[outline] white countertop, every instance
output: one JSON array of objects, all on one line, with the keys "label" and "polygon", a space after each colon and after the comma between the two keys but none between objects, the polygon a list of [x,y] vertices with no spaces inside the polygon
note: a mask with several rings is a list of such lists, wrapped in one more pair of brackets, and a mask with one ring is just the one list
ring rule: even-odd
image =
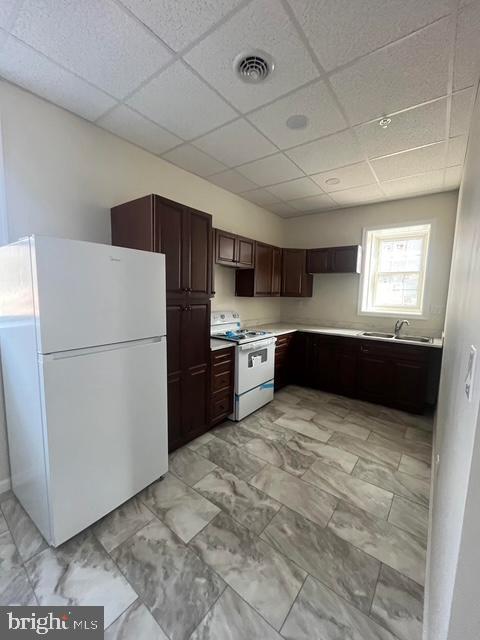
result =
[{"label": "white countertop", "polygon": [[236,343],[225,340],[217,339],[211,339],[210,342],[210,347],[211,351],[214,351],[235,346],[235,344]]},{"label": "white countertop", "polygon": [[286,323],[275,323],[277,324],[256,326],[255,328],[261,330],[269,331],[276,336],[288,333],[292,333],[298,331],[313,333],[327,334],[348,337],[352,337],[370,340],[389,342],[393,342],[397,344],[403,344],[439,348],[443,347],[443,338],[434,338],[432,343],[425,343],[405,341],[395,340],[391,338],[383,338],[367,336],[362,335],[364,330],[354,329],[349,329],[337,327],[327,327]]}]

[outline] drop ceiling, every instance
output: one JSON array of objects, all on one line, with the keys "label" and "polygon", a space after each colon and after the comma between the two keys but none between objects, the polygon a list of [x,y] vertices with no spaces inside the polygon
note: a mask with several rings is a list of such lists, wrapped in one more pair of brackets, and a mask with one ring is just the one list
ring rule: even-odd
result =
[{"label": "drop ceiling", "polygon": [[[460,185],[471,112],[480,69],[480,0],[189,0],[2,0],[0,7],[0,75],[167,160],[286,218],[344,207],[454,189]],[[274,60],[274,70],[262,84],[247,84],[237,77],[232,67],[237,56],[261,49]],[[291,115],[307,116],[306,128],[289,129],[285,123]],[[387,118],[386,129],[379,124]]]}]

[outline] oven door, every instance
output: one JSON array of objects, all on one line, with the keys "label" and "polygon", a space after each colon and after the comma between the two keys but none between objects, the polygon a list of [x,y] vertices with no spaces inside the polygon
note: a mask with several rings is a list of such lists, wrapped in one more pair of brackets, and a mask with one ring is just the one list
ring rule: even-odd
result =
[{"label": "oven door", "polygon": [[237,346],[236,353],[235,388],[235,393],[239,395],[264,383],[273,379],[274,375],[275,345],[276,337],[271,337]]}]

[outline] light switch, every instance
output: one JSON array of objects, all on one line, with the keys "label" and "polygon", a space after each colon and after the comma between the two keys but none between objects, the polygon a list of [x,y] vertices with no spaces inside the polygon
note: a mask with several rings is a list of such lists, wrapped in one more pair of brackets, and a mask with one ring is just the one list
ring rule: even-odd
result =
[{"label": "light switch", "polygon": [[470,403],[472,398],[475,370],[477,350],[475,346],[471,345],[470,349],[467,367],[467,371],[465,379],[465,393],[467,398]]}]

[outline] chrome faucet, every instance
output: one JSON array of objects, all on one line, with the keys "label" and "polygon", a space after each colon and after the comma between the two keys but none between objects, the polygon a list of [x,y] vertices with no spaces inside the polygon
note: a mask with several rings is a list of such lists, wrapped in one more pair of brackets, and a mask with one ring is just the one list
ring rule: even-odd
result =
[{"label": "chrome faucet", "polygon": [[395,324],[394,331],[395,336],[398,337],[404,325],[410,326],[410,322],[408,320],[404,319],[402,320],[397,320]]}]

